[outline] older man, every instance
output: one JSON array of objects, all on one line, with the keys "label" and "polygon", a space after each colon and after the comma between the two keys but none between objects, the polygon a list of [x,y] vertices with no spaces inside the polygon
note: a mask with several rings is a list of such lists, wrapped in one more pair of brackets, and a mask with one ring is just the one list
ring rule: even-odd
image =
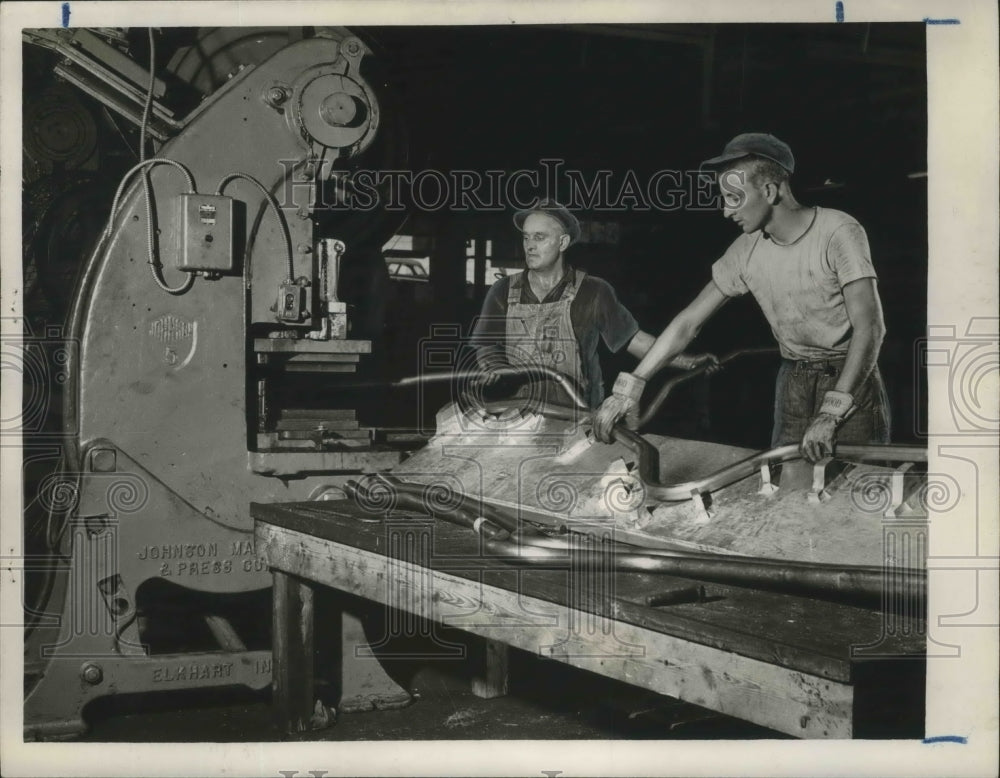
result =
[{"label": "older man", "polygon": [[885,390],[876,364],[885,329],[867,237],[860,223],[842,211],[800,205],[789,186],[795,160],[788,145],[768,133],[745,133],[728,142],[722,154],[703,163],[703,167],[717,171],[724,200],[723,214],[740,226],[742,233],[712,267],[712,279],[694,301],[672,320],[632,373],[619,374],[612,397],[606,400],[594,419],[597,437],[609,441],[614,423],[637,405],[646,380],[691,342],[704,323],[730,299],[752,293],[768,321],[784,358],[777,379],[772,446],[797,442],[810,462],[832,454],[836,442],[885,443],[889,438],[889,412]]},{"label": "older man", "polygon": [[[603,280],[567,265],[564,254],[581,236],[580,224],[573,214],[555,201],[545,201],[514,214],[514,224],[522,234],[526,271],[500,279],[489,290],[472,334],[480,367],[487,371],[495,367],[541,365],[556,369],[579,383],[591,407],[596,408],[604,397],[603,379],[597,349],[600,338],[613,353],[624,347],[639,360],[648,350],[655,339],[640,329],[630,312],[620,303],[613,288]],[[686,355],[678,352],[663,363],[689,369],[713,359],[710,355]],[[556,404],[571,404],[563,389],[553,382],[544,382],[541,387],[543,399]],[[522,387],[519,396],[528,396],[529,387]]]}]

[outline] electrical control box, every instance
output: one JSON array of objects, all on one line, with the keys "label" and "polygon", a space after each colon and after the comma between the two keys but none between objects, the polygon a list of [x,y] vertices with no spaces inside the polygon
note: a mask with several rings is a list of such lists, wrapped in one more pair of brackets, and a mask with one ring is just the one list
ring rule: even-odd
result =
[{"label": "electrical control box", "polygon": [[181,236],[179,269],[186,271],[199,271],[211,275],[231,274],[237,271],[237,259],[245,238],[245,223],[243,203],[226,196],[191,193],[179,194],[179,204],[181,219]]},{"label": "electrical control box", "polygon": [[278,320],[289,322],[300,322],[308,316],[308,310],[307,287],[296,283],[282,284],[279,288],[277,303],[275,308]]}]

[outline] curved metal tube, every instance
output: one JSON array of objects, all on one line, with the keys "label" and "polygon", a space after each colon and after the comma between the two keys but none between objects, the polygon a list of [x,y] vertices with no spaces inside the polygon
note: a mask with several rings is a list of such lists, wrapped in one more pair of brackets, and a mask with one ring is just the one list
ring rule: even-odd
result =
[{"label": "curved metal tube", "polygon": [[[411,510],[436,516],[451,522],[477,531],[476,520],[481,517],[493,526],[483,533],[489,535],[496,528],[496,534],[508,535],[520,529],[518,520],[507,516],[501,509],[484,504],[474,505],[475,501],[463,493],[453,492],[454,506],[436,505],[429,499],[426,485],[403,481],[382,472],[373,475],[377,482],[389,491],[391,504]],[[381,504],[382,500],[356,481],[349,481],[344,489],[348,496],[366,510]]]},{"label": "curved metal tube", "polygon": [[[392,490],[392,505],[431,515],[475,531],[485,537],[485,548],[504,562],[539,566],[566,565],[569,554],[592,556],[605,570],[609,559],[613,570],[665,574],[870,605],[881,604],[886,600],[885,587],[890,572],[878,566],[842,566],[820,563],[805,563],[779,559],[742,557],[731,555],[643,548],[620,542],[596,543],[570,535],[555,537],[522,526],[514,537],[505,529],[519,522],[494,506],[492,513],[504,516],[499,520],[478,521],[460,507],[430,506],[419,485],[393,482],[382,477],[381,482]],[[892,571],[893,582],[906,599],[920,599],[926,587],[926,571],[907,568]],[[345,484],[346,493],[363,508],[365,499],[373,500],[372,495],[355,481]],[[466,495],[456,495],[460,501],[470,501]]]},{"label": "curved metal tube", "polygon": [[784,560],[761,557],[749,557],[744,555],[694,551],[688,548],[651,547],[619,540],[608,540],[577,531],[564,529],[562,535],[523,527],[520,531],[511,535],[511,542],[536,547],[566,551],[631,553],[641,553],[648,556],[670,558],[703,559],[717,560],[732,559],[752,560],[764,564],[784,565]]},{"label": "curved metal tube", "polygon": [[[902,600],[919,602],[926,588],[926,571],[909,568],[890,571],[877,566],[846,566],[650,548],[615,542],[598,547],[574,536],[556,537],[528,529],[522,521],[495,505],[473,500],[463,493],[453,493],[454,507],[431,505],[425,486],[379,473],[375,477],[394,494],[395,503],[477,531],[486,538],[485,547],[503,561],[538,566],[565,564],[567,552],[611,557],[614,570],[667,574],[869,605],[894,605],[885,588],[890,575]],[[639,477],[651,498],[661,501],[690,500],[692,493],[719,489],[756,473],[761,466],[803,458],[797,443],[759,452],[703,478],[675,484],[660,483],[659,450],[636,432],[617,424],[615,437],[637,455]],[[835,451],[838,457],[861,460],[927,461],[926,449],[916,446],[840,444]],[[569,378],[550,368],[503,368],[501,374],[543,375],[559,382],[580,409],[588,408]],[[475,379],[484,375],[479,370],[408,377],[392,385],[405,386],[428,381]],[[654,414],[674,386],[705,371],[705,367],[679,377],[666,384],[640,421]],[[542,405],[537,411],[552,418],[571,418],[571,409]],[[749,354],[770,352],[774,349],[746,349],[727,354],[723,362]],[[352,481],[347,492],[357,502],[359,495],[373,497]]]},{"label": "curved metal tube", "polygon": [[[609,554],[596,550],[575,552],[593,554],[596,563],[605,568],[609,561],[614,570],[667,574],[716,582],[870,605],[881,605],[889,599],[886,585],[890,577],[890,571],[874,566],[842,566],[714,555],[701,555],[694,557],[613,551]],[[538,566],[566,563],[566,550],[521,544],[511,539],[505,540],[493,539],[485,541],[485,548],[506,562]],[[926,588],[926,573],[920,569],[891,570],[892,583],[904,599],[920,601]]]},{"label": "curved metal tube", "polygon": [[[705,492],[722,488],[754,474],[765,464],[776,464],[803,458],[798,445],[790,444],[759,452],[701,479],[671,484],[660,482],[659,450],[637,432],[619,424],[614,427],[615,438],[633,452],[637,458],[637,473],[649,497],[664,502],[675,502],[690,499],[693,492]],[[921,446],[870,444],[836,444],[835,457],[863,461],[900,461],[927,462],[927,450]],[[574,383],[567,377],[551,368],[504,368],[503,372],[518,374],[537,372],[545,375],[554,374],[554,380],[559,380],[580,409],[587,409],[578,393],[568,390]],[[472,379],[484,375],[476,370],[405,378],[393,385],[403,386],[433,380]],[[532,409],[546,417],[566,420],[574,418],[573,409],[540,403]],[[724,357],[723,362],[746,355],[773,352],[772,348],[735,350]],[[669,393],[669,387],[665,386],[642,418],[656,410]],[[700,368],[671,381],[672,386],[701,373],[708,368]]]},{"label": "curved metal tube", "polygon": [[[656,396],[641,414],[638,420],[637,429],[641,429],[654,417],[675,387],[705,373],[710,369],[711,365],[704,365],[695,369],[683,373],[665,382]],[[765,354],[776,354],[779,350],[775,347],[762,347],[758,348],[749,348],[732,351],[719,359],[719,366],[724,365],[735,359],[745,356]]]},{"label": "curved metal tube", "polygon": [[[685,482],[670,484],[660,483],[659,460],[659,451],[648,441],[637,433],[618,424],[615,428],[616,439],[635,453],[637,457],[639,477],[647,491],[647,496],[663,502],[680,501],[690,499],[693,492],[705,492],[722,488],[754,474],[765,464],[775,464],[803,458],[798,444],[790,444],[759,452],[703,478]],[[927,450],[918,446],[863,444],[836,444],[835,457],[866,461],[902,461],[927,462]]]},{"label": "curved metal tube", "polygon": [[559,384],[577,407],[589,411],[590,407],[584,399],[579,384],[569,376],[553,368],[545,366],[499,367],[488,372],[476,370],[435,373],[406,377],[390,383],[391,387],[403,387],[432,382],[459,380],[469,380],[484,379],[487,375],[501,377],[526,375],[535,380],[550,380]]},{"label": "curved metal tube", "polygon": [[[663,502],[690,500],[693,491],[703,492],[722,488],[753,474],[764,464],[774,464],[800,459],[802,455],[797,444],[790,444],[759,452],[701,479],[671,484],[660,482],[659,450],[635,431],[619,424],[614,427],[615,438],[630,449],[637,457],[638,475],[650,497]],[[835,457],[864,461],[900,461],[927,462],[927,450],[918,446],[870,444],[836,444]],[[638,422],[641,427],[657,411],[675,386],[705,372],[709,367],[705,366],[672,379],[665,384]],[[589,409],[577,392],[570,391],[571,379],[550,367],[533,368],[504,368],[500,373],[519,374],[537,372],[544,375],[554,374],[554,380],[559,380],[580,410]],[[475,371],[435,374],[402,379],[397,385],[409,385],[428,380],[473,379],[483,374]],[[574,419],[572,409],[541,403],[532,409],[544,416],[559,419]],[[745,356],[778,352],[775,347],[736,350],[719,359],[721,364]]]}]

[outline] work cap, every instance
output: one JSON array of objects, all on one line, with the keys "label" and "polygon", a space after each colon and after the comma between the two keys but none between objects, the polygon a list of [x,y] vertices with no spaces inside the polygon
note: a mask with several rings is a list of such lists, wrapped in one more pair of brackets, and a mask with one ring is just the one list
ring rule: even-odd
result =
[{"label": "work cap", "polygon": [[784,142],[769,133],[745,133],[736,136],[727,143],[722,154],[702,162],[701,168],[716,169],[722,167],[728,163],[750,155],[754,155],[774,161],[790,173],[794,172],[794,158],[790,147]]},{"label": "work cap", "polygon": [[556,220],[570,237],[570,245],[578,241],[581,235],[581,228],[578,220],[569,210],[554,200],[542,200],[529,208],[515,212],[513,219],[515,225],[519,230],[523,230],[523,224],[528,215],[535,213],[545,214]]}]

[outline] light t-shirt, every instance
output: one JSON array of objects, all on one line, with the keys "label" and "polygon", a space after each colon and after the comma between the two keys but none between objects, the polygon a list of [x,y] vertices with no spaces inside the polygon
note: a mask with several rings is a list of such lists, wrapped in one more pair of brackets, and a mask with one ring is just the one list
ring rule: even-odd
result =
[{"label": "light t-shirt", "polygon": [[816,208],[815,218],[805,233],[791,245],[777,245],[761,231],[739,236],[712,268],[713,281],[726,296],[735,297],[751,293],[757,301],[770,325],[784,358],[798,360],[812,360],[836,358],[846,355],[852,333],[843,295],[843,286],[863,278],[876,278],[865,231],[853,217],[834,209]]}]

